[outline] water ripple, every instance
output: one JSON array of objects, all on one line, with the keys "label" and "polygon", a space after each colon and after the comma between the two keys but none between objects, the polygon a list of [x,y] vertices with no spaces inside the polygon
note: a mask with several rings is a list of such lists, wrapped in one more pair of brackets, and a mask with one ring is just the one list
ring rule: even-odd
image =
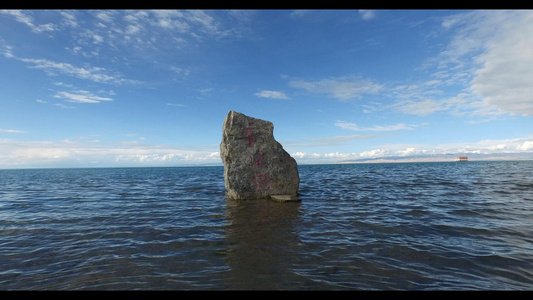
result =
[{"label": "water ripple", "polygon": [[300,166],[300,203],[279,203],[267,200],[241,201],[225,199],[222,167],[172,168],[0,170],[0,290],[99,290],[162,289],[166,290],[229,289],[274,289],[295,290],[322,289],[415,290],[525,290],[533,289],[533,162],[451,163],[328,165]]}]

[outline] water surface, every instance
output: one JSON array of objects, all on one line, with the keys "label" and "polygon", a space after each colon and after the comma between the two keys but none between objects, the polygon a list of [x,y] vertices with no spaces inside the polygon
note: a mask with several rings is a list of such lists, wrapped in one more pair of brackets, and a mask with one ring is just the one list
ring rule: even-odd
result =
[{"label": "water surface", "polygon": [[512,162],[422,163],[334,165],[299,165],[301,202],[279,203],[268,200],[237,201],[225,198],[223,167],[132,168],[0,170],[0,290],[236,290],[271,289],[280,290],[528,290],[533,288],[533,162]]}]

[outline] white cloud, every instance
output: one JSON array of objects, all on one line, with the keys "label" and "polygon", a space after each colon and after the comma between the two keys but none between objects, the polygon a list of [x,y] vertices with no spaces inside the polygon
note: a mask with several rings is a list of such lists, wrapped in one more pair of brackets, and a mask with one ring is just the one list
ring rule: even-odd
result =
[{"label": "white cloud", "polygon": [[428,153],[428,150],[423,149],[419,149],[412,147],[407,147],[409,148],[404,148],[406,149],[396,151],[395,154],[399,155],[400,156],[408,156],[424,154]]},{"label": "white cloud", "polygon": [[448,50],[443,53],[443,64],[455,64],[455,68],[473,66],[468,70],[472,75],[470,90],[484,98],[486,105],[494,106],[509,113],[533,116],[533,58],[533,34],[533,11],[527,10],[505,11],[494,11],[477,11],[455,15],[443,21],[443,27],[457,30]]},{"label": "white cloud", "polygon": [[311,12],[312,11],[308,10],[299,9],[297,10],[292,10],[290,14],[290,17],[300,18],[305,16]]},{"label": "white cloud", "polygon": [[[5,153],[0,159],[0,168],[79,166],[83,167],[98,166],[165,166],[180,165],[221,164],[220,152],[211,150],[183,150],[172,146],[142,144],[137,140],[116,144],[104,144],[98,141],[92,140],[79,141],[67,139],[59,142],[38,141],[34,142],[4,140],[0,140],[0,152]],[[354,160],[392,159],[399,156],[407,158],[415,158],[420,155],[434,155],[454,153],[496,153],[533,153],[533,138],[525,139],[482,141],[470,144],[454,144],[433,146],[429,145],[384,145],[378,148],[359,152],[327,152],[323,153],[298,151],[291,154],[300,163],[329,163]]]},{"label": "white cloud", "polygon": [[184,32],[190,29],[190,23],[186,22],[185,17],[182,11],[174,10],[156,10],[149,12],[154,15],[155,20],[153,20],[153,24],[160,27],[167,29],[171,29],[176,30],[180,32]]},{"label": "white cloud", "polygon": [[375,158],[382,157],[388,154],[388,150],[384,149],[373,149],[375,150],[365,151],[360,153],[359,156],[361,158],[367,158],[365,159],[371,158]]},{"label": "white cloud", "polygon": [[17,21],[26,25],[34,32],[39,33],[44,32],[53,31],[56,29],[55,28],[54,24],[50,23],[39,25],[35,25],[34,22],[33,18],[31,17],[31,13],[27,11],[17,10],[0,10],[0,13],[8,14],[14,17],[16,21]]},{"label": "white cloud", "polygon": [[254,94],[255,96],[265,98],[280,99],[289,100],[290,98],[283,93],[284,92],[276,91],[264,90]]},{"label": "white cloud", "polygon": [[169,103],[165,103],[169,106],[180,107],[185,107],[185,105],[183,104]]},{"label": "white cloud", "polygon": [[428,154],[466,153],[483,154],[498,154],[529,153],[533,154],[533,137],[528,137],[526,138],[507,139],[499,140],[483,140],[475,142],[463,143],[455,143],[435,145],[388,145],[386,147],[397,154],[409,155]]},{"label": "white cloud", "polygon": [[[251,20],[247,17],[251,12],[244,11],[240,13],[229,11],[175,10],[96,10],[48,11],[44,13],[32,10],[9,10],[0,12],[13,17],[17,21],[25,24],[36,33],[50,32],[49,37],[54,38],[51,34],[69,36],[69,44],[66,48],[71,50],[73,54],[89,57],[101,56],[101,51],[121,55],[133,49],[152,63],[153,56],[158,55],[160,49],[170,49],[176,51],[185,46],[195,45],[199,42],[225,38],[239,38],[243,36],[243,31],[249,30],[247,25]],[[104,83],[125,84],[137,83],[136,81],[127,79],[117,73],[102,68],[88,67],[81,67],[61,62],[37,58],[23,58],[19,60],[29,63],[34,68],[45,70],[49,74],[62,74]],[[3,56],[12,55],[12,51],[2,50]],[[83,29],[78,28],[83,23]]]},{"label": "white cloud", "polygon": [[91,37],[93,38],[93,43],[98,44],[102,43],[104,39],[103,37],[97,34],[95,34]]},{"label": "white cloud", "polygon": [[359,160],[380,158],[388,155],[389,151],[385,149],[373,149],[375,150],[364,151],[359,153],[355,152],[338,152],[316,153],[297,152],[290,154],[300,163],[331,163],[354,160]]},{"label": "white cloud", "polygon": [[347,141],[353,140],[357,140],[370,139],[378,137],[377,135],[350,135],[346,136],[336,136],[332,137],[318,138],[306,139],[298,141],[283,141],[282,144],[286,147],[318,147],[333,146],[337,146]]},{"label": "white cloud", "polygon": [[190,164],[200,164],[209,163],[217,164],[221,163],[219,152],[202,150],[197,151],[191,150],[184,150],[174,147],[162,145],[148,145],[137,142],[106,145],[94,140],[85,142],[73,140],[66,140],[58,142],[42,141],[16,141],[4,139],[0,139],[0,168],[58,167],[122,166],[162,166]]},{"label": "white cloud", "polygon": [[106,97],[102,97],[95,95],[88,91],[83,90],[79,90],[75,92],[77,93],[61,92],[57,92],[53,97],[65,99],[69,102],[82,103],[99,103],[103,101],[111,101],[114,99]]},{"label": "white cloud", "polygon": [[455,13],[443,19],[441,26],[451,37],[444,50],[433,60],[433,64],[427,64],[421,69],[428,70],[430,66],[435,67],[427,80],[408,85],[400,85],[389,89],[391,98],[395,101],[390,105],[383,105],[380,109],[390,109],[407,114],[424,116],[443,111],[458,115],[478,118],[482,117],[488,120],[499,118],[511,114],[520,114],[526,116],[533,116],[533,53],[533,36],[529,33],[533,31],[533,11],[525,10],[510,11],[488,10]]},{"label": "white cloud", "polygon": [[359,13],[363,20],[370,20],[375,18],[376,16],[376,12],[373,10],[359,10]]},{"label": "white cloud", "polygon": [[438,111],[447,109],[442,101],[437,101],[433,99],[425,99],[423,100],[405,100],[399,101],[389,106],[388,107],[406,114],[419,115],[428,115]]},{"label": "white cloud", "polygon": [[[0,45],[0,52],[4,57],[9,58],[13,58],[15,57],[12,52],[13,48],[12,46],[4,45]],[[1,38],[0,39],[0,43],[3,42]]]},{"label": "white cloud", "polygon": [[[217,39],[227,37],[238,37],[241,35],[240,31],[247,26],[238,27],[234,24],[246,23],[248,19],[245,12],[241,13],[235,13],[231,11],[215,11],[215,12],[199,10],[149,10],[143,17],[144,25],[164,29],[166,35],[170,34],[171,39],[176,39],[183,40],[183,38],[191,37],[197,41],[209,38],[210,39],[214,38]],[[158,36],[164,38],[164,36]]]},{"label": "white cloud", "polygon": [[367,139],[377,137],[374,135],[351,135],[347,136],[337,136],[326,138],[321,138],[309,139],[309,141],[312,141],[322,143],[342,142],[343,141],[352,140]]},{"label": "white cloud", "polygon": [[520,151],[528,151],[533,150],[533,140],[528,140],[530,141],[525,141],[521,144],[520,144],[515,148]]},{"label": "white cloud", "polygon": [[378,125],[371,127],[361,128],[354,123],[341,121],[336,121],[335,126],[354,131],[387,131],[408,130],[412,130],[414,126],[412,125],[407,125],[403,123],[396,124],[394,125],[390,125],[384,126]]},{"label": "white cloud", "polygon": [[333,163],[347,161],[392,161],[452,161],[456,156],[463,155],[475,156],[474,160],[486,158],[493,159],[533,159],[533,136],[530,137],[522,138],[498,140],[483,140],[475,142],[465,143],[435,144],[437,145],[423,144],[394,144],[382,145],[374,149],[358,152],[331,152],[319,153],[295,152],[291,154],[299,163]]},{"label": "white cloud", "polygon": [[63,17],[61,21],[62,24],[68,26],[75,28],[78,27],[78,22],[77,22],[75,13],[72,11],[61,11],[60,14]]},{"label": "white cloud", "polygon": [[307,153],[303,152],[294,152],[296,153],[292,153],[291,156],[295,158],[305,158],[307,155]]},{"label": "white cloud", "polygon": [[97,18],[102,21],[108,23],[110,23],[114,21],[114,16],[118,13],[115,11],[110,10],[112,11],[99,11],[95,14],[96,18]]},{"label": "white cloud", "polygon": [[0,129],[0,132],[7,133],[25,133],[25,131],[10,129]]},{"label": "white cloud", "polygon": [[134,84],[138,81],[123,78],[120,74],[109,74],[106,69],[97,67],[87,67],[83,68],[74,66],[68,63],[57,62],[45,59],[19,58],[20,61],[30,64],[32,68],[40,69],[51,75],[61,74],[91,81],[102,83],[125,84]]},{"label": "white cloud", "polygon": [[483,67],[476,71],[476,75],[472,83],[472,90],[477,93],[485,97],[487,103],[498,107],[504,110],[512,113],[533,116],[533,50],[533,36],[531,33],[533,30],[533,17],[531,17],[528,24],[522,24],[520,31],[513,31],[496,42],[492,42],[487,52],[478,59],[483,62]]},{"label": "white cloud", "polygon": [[309,81],[298,79],[299,80],[294,79],[289,81],[289,86],[296,88],[303,89],[309,92],[319,94],[324,94],[331,98],[337,99],[341,101],[346,101],[359,98],[365,94],[376,94],[384,87],[381,85],[373,82],[372,80],[363,78],[356,76],[345,76],[343,77],[322,79],[315,81]]}]

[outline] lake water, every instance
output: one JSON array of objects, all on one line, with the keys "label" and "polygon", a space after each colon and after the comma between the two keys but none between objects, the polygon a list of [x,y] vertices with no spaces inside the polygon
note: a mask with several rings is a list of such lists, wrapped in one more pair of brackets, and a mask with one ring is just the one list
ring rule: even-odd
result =
[{"label": "lake water", "polygon": [[358,290],[533,290],[533,161],[515,162],[474,162],[327,165],[300,165],[300,202],[280,203],[269,200],[237,201],[225,198],[223,167],[52,169],[0,170],[0,290]]}]

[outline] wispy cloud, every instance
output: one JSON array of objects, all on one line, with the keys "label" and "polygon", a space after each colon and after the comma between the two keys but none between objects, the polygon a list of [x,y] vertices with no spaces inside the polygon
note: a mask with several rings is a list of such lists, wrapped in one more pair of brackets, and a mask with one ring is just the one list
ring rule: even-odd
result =
[{"label": "wispy cloud", "polygon": [[66,109],[72,109],[76,107],[66,105],[62,103],[50,103],[41,99],[36,99],[36,102],[42,104],[47,104]]},{"label": "wispy cloud", "polygon": [[[54,10],[48,11],[44,14],[31,10],[6,10],[2,13],[25,25],[37,34],[47,33],[52,40],[68,36],[66,48],[73,54],[85,57],[96,57],[112,59],[114,64],[119,59],[128,64],[133,52],[136,60],[146,60],[152,62],[154,57],[170,49],[175,52],[190,46],[195,47],[200,43],[223,39],[241,38],[249,28],[248,23],[252,20],[248,17],[253,11],[234,12],[227,10],[218,11],[190,10]],[[54,61],[48,58],[19,58],[32,67],[44,70],[50,74],[62,74],[103,83],[124,84],[134,84],[139,82],[127,78],[116,72],[102,68],[91,66],[77,66],[71,63]],[[6,56],[15,53],[13,49],[3,48],[2,53]],[[116,56],[108,55],[115,52]],[[83,24],[82,30],[79,24]]]},{"label": "wispy cloud", "polygon": [[403,123],[396,124],[394,125],[390,125],[384,126],[378,125],[371,127],[362,128],[358,126],[354,123],[342,121],[336,121],[335,126],[354,131],[389,131],[406,130],[410,130],[414,129],[415,125],[407,125]]},{"label": "wispy cloud", "polygon": [[180,107],[185,107],[185,105],[183,104],[171,103],[167,103],[165,104],[169,106]]},{"label": "wispy cloud", "polygon": [[208,40],[239,37],[243,34],[240,32],[246,29],[247,16],[248,12],[235,13],[231,11],[177,10],[123,10],[101,11],[80,12],[95,18],[95,26],[89,27],[82,33],[75,33],[79,38],[79,46],[84,47],[90,45],[86,42],[92,42],[92,37],[97,36],[101,37],[103,42],[117,50],[124,46],[142,47],[154,51],[172,45],[180,47]]},{"label": "wispy cloud", "polygon": [[312,81],[300,79],[291,79],[288,84],[291,87],[305,90],[310,93],[323,94],[331,98],[337,99],[341,101],[346,101],[361,98],[362,95],[367,94],[377,94],[383,87],[383,85],[376,83],[371,80],[357,76],[342,76],[344,77],[329,78]]},{"label": "wispy cloud", "polygon": [[107,97],[103,97],[95,95],[92,93],[88,91],[83,90],[79,90],[74,93],[66,92],[57,92],[54,96],[55,98],[59,98],[64,99],[69,102],[82,103],[99,103],[103,101],[111,101],[114,99]]},{"label": "wispy cloud", "polygon": [[323,138],[307,139],[311,141],[322,143],[340,142],[350,140],[354,140],[367,139],[374,138],[377,136],[373,135],[350,135],[346,136],[338,136]]},{"label": "wispy cloud", "polygon": [[34,32],[39,33],[52,31],[56,30],[56,26],[52,23],[37,25],[35,24],[30,11],[16,10],[0,10],[0,13],[7,14],[13,16],[15,20],[26,25]]},{"label": "wispy cloud", "polygon": [[110,74],[105,68],[95,67],[77,67],[69,63],[57,62],[46,59],[24,58],[19,58],[19,60],[29,64],[31,68],[41,69],[50,75],[55,75],[60,74],[74,77],[100,83],[127,84],[134,84],[139,82],[134,80],[123,78],[123,76],[119,74]]},{"label": "wispy cloud", "polygon": [[446,104],[440,101],[433,99],[414,100],[408,99],[410,100],[404,100],[398,101],[391,105],[386,106],[386,108],[391,108],[397,111],[407,114],[418,115],[422,115],[422,116],[431,114],[438,111],[447,110]]},{"label": "wispy cloud", "polygon": [[255,96],[264,98],[279,99],[288,100],[290,99],[285,93],[278,91],[263,90],[254,94]]},{"label": "wispy cloud", "polygon": [[[35,20],[31,10],[1,10],[0,13],[11,15],[17,21],[27,26],[33,31],[37,33],[48,31],[59,31],[77,27],[79,23],[77,19],[82,15],[85,17],[92,16],[94,22],[87,24],[88,30],[78,33],[79,37],[83,36],[90,37],[92,32],[105,37],[107,41],[110,37],[116,41],[122,37],[126,40],[141,42],[133,38],[137,34],[149,34],[151,28],[160,28],[170,30],[171,38],[179,34],[185,34],[199,39],[201,35],[216,36],[226,36],[235,32],[226,27],[232,23],[223,22],[224,18],[238,18],[245,21],[243,14],[236,14],[229,11],[177,10],[83,10],[48,12],[51,14],[56,13],[58,18],[53,18],[54,21],[40,24],[41,20]],[[126,34],[125,38],[122,34]]]},{"label": "wispy cloud", "polygon": [[325,147],[336,147],[342,145],[346,142],[354,140],[358,140],[371,139],[379,137],[379,135],[348,135],[346,136],[338,136],[318,138],[305,139],[294,141],[283,141],[281,142],[284,147],[300,147],[311,148],[320,147],[318,148]]},{"label": "wispy cloud", "polygon": [[5,43],[0,37],[0,43],[2,43],[2,45],[0,45],[0,54],[7,58],[14,58],[14,56],[12,52],[13,51],[13,47],[5,44]]},{"label": "wispy cloud", "polygon": [[21,130],[7,129],[0,129],[0,132],[7,133],[24,133],[26,132]]},{"label": "wispy cloud", "polygon": [[362,19],[365,20],[370,20],[375,18],[376,16],[376,11],[372,10],[359,10],[359,13]]}]

